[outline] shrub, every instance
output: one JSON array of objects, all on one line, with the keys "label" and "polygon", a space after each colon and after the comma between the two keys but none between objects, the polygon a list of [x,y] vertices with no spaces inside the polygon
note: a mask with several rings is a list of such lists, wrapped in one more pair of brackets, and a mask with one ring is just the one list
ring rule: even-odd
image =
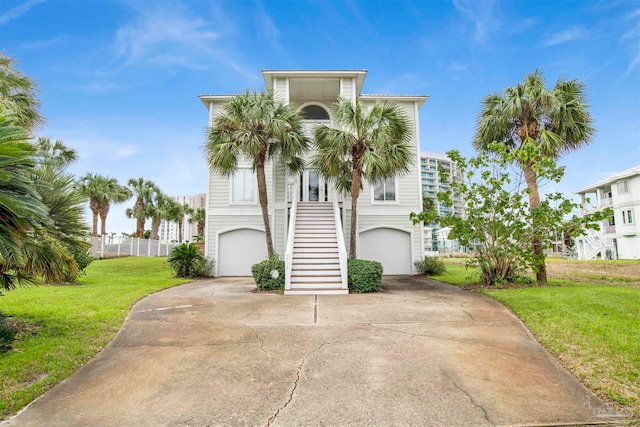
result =
[{"label": "shrub", "polygon": [[416,261],[414,264],[419,274],[431,276],[438,275],[442,275],[446,271],[446,267],[443,261],[436,257],[432,257],[426,256],[423,261]]},{"label": "shrub", "polygon": [[357,260],[349,259],[347,265],[348,285],[350,292],[359,293],[378,292],[382,282],[383,267],[380,262],[365,260]]},{"label": "shrub", "polygon": [[6,352],[10,350],[13,342],[18,331],[10,324],[6,316],[0,311],[0,353]]},{"label": "shrub", "polygon": [[79,272],[75,275],[68,273],[65,279],[66,283],[71,283],[76,281],[78,277],[79,277],[85,273],[85,269],[93,262],[94,258],[89,252],[89,251],[80,247],[72,245],[67,245],[67,250],[72,256],[76,262],[78,266]]},{"label": "shrub", "polygon": [[252,265],[251,271],[257,286],[261,290],[279,290],[284,288],[285,280],[285,262],[280,259],[276,253],[273,256],[259,263]]},{"label": "shrub", "polygon": [[176,277],[187,278],[193,278],[204,277],[209,275],[213,266],[212,261],[207,260],[198,247],[190,243],[183,243],[173,248],[168,261],[172,269],[176,275]]}]

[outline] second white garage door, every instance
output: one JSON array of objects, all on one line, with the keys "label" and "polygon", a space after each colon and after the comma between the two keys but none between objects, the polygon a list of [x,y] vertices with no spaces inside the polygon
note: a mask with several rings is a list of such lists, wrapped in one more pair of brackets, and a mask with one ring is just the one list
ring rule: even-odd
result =
[{"label": "second white garage door", "polygon": [[398,274],[411,274],[412,270],[411,243],[411,234],[400,230],[388,228],[378,228],[359,233],[359,244],[357,252],[360,259],[380,261],[383,266],[383,274],[387,275]]},{"label": "second white garage door", "polygon": [[219,253],[217,270],[219,276],[251,276],[251,266],[267,258],[266,246],[264,232],[251,229],[239,229],[224,233],[219,235]]}]

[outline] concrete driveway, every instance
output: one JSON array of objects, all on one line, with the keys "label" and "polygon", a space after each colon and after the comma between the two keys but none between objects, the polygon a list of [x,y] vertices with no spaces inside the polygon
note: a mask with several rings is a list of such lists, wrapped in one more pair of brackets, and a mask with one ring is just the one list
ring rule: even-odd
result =
[{"label": "concrete driveway", "polygon": [[385,280],[384,291],[377,294],[333,296],[287,296],[250,293],[254,286],[250,279],[220,279],[195,282],[153,294],[135,305],[119,335],[96,358],[3,425],[89,426],[320,425],[330,426],[361,425],[481,426],[488,425],[549,425],[598,421],[593,410],[603,404],[559,365],[508,310],[490,299],[433,281],[412,277],[392,277]]}]

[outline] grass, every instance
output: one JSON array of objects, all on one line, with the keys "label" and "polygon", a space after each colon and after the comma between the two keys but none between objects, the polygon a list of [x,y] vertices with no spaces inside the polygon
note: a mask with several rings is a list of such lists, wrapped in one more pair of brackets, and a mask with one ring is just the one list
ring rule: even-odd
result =
[{"label": "grass", "polygon": [[19,320],[23,325],[32,326],[16,342],[12,351],[0,355],[0,419],[16,411],[74,372],[94,356],[111,340],[122,325],[133,304],[146,295],[187,281],[183,279],[174,279],[165,258],[129,257],[94,261],[88,268],[79,285],[27,287],[7,292],[0,299],[0,311]]},{"label": "grass", "polygon": [[[640,265],[639,261],[569,261],[557,259],[548,259],[549,287],[486,290],[482,292],[505,305],[521,319],[547,349],[553,354],[588,387],[599,395],[631,410],[636,417],[640,416],[640,331],[640,274],[633,273]],[[465,270],[464,259],[446,259],[447,271],[443,275],[430,278],[456,285],[466,285],[474,282],[471,270]]]}]

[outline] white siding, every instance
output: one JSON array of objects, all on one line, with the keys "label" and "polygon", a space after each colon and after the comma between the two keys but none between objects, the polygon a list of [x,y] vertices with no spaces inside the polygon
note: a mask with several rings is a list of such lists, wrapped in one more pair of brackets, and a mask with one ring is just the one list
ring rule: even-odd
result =
[{"label": "white siding", "polygon": [[274,81],[274,90],[275,94],[283,99],[283,100],[288,101],[287,96],[287,79],[285,78],[275,78]]}]

